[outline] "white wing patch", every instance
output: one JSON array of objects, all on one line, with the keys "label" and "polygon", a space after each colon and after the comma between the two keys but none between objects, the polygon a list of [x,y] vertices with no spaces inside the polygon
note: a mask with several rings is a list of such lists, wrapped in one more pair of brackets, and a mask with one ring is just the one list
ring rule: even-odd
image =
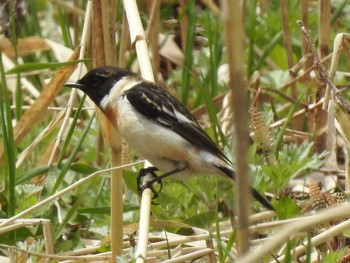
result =
[{"label": "white wing patch", "polygon": [[175,109],[174,108],[174,112],[176,116],[176,117],[180,122],[193,123],[193,121],[188,118],[184,115]]}]

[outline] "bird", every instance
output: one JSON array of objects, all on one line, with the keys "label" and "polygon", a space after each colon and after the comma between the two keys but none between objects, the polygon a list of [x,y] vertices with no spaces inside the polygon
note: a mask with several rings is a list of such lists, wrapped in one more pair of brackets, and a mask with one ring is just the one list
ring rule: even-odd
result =
[{"label": "bird", "polygon": [[[179,180],[184,180],[195,175],[220,175],[235,180],[235,172],[229,159],[200,126],[197,120],[181,102],[157,84],[144,79],[133,71],[113,66],[99,66],[86,73],[82,78],[75,82],[66,83],[65,86],[81,90],[99,107],[113,126],[118,129],[125,141],[140,155],[151,163],[154,167],[147,168],[140,171],[140,175],[148,172],[152,174],[158,170],[165,172],[149,183],[160,182],[163,177],[171,176]],[[275,209],[255,188],[251,187],[252,196],[270,211]]]}]

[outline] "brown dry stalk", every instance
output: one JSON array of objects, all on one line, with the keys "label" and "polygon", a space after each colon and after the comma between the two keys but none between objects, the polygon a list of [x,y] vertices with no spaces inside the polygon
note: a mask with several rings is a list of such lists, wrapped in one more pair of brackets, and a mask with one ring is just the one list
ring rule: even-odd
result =
[{"label": "brown dry stalk", "polygon": [[325,57],[329,52],[329,48],[330,30],[331,22],[330,24],[331,16],[331,7],[330,0],[320,0],[319,3],[319,24],[318,22],[319,28],[318,30],[319,34],[319,39],[320,45],[321,57]]},{"label": "brown dry stalk", "polygon": [[160,50],[159,41],[160,19],[160,0],[154,0],[150,2],[151,4],[151,8],[149,16],[150,19],[147,28],[146,32],[146,36],[149,42],[149,47],[151,52],[152,60],[152,67],[155,79],[155,82],[158,82],[159,71],[160,63],[160,59],[159,48]]},{"label": "brown dry stalk", "polygon": [[131,49],[130,46],[131,46],[130,39],[129,41],[130,37],[128,26],[128,25],[125,15],[120,26],[121,27],[120,32],[119,46],[118,61],[118,65],[123,68],[124,67],[126,67],[127,63],[127,51]]},{"label": "brown dry stalk", "polygon": [[[116,65],[115,36],[114,32],[115,24],[115,15],[116,0],[100,0],[98,1],[93,1],[93,15],[94,19],[92,19],[93,45],[93,61],[94,67],[105,65]],[[122,249],[123,239],[123,186],[122,171],[112,171],[111,176],[111,191],[110,195],[111,199],[111,235],[112,259],[123,253]],[[107,142],[111,150],[112,166],[119,166],[122,162],[122,140],[118,130],[108,120],[101,110],[96,107],[97,117],[100,124],[103,136]]]},{"label": "brown dry stalk", "polygon": [[[305,71],[309,68],[312,67],[312,60],[311,56],[308,56],[306,55],[310,53],[310,49],[304,37],[301,38],[302,42],[302,53],[303,57],[306,57],[306,61],[303,65],[304,72]],[[300,1],[300,5],[301,11],[300,9],[301,15],[301,19],[306,28],[309,28],[309,24],[308,15],[309,13],[308,6],[309,1],[307,0],[302,0]]]},{"label": "brown dry stalk", "polygon": [[236,162],[237,181],[236,185],[237,191],[237,197],[236,201],[237,207],[237,242],[239,255],[245,254],[249,249],[249,209],[250,205],[249,202],[250,198],[249,193],[249,176],[248,155],[247,151],[249,144],[248,122],[249,116],[248,112],[247,91],[244,79],[245,73],[244,67],[245,63],[244,52],[244,38],[242,10],[242,6],[239,1],[223,1],[222,8],[222,16],[224,28],[225,40],[227,48],[227,55],[229,66],[230,79],[229,84],[233,95],[230,103],[232,106],[234,126],[236,138],[235,148],[236,154]]}]

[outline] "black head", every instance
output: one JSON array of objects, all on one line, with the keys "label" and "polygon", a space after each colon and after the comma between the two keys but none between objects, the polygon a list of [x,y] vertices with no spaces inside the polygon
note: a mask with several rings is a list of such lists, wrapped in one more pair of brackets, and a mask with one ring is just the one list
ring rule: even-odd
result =
[{"label": "black head", "polygon": [[134,72],[116,67],[110,66],[104,66],[98,67],[90,71],[83,77],[75,83],[66,83],[65,86],[74,88],[78,88],[88,95],[93,102],[99,107],[102,99],[107,95],[108,95],[112,87],[120,80],[124,77],[129,76],[138,76]]}]

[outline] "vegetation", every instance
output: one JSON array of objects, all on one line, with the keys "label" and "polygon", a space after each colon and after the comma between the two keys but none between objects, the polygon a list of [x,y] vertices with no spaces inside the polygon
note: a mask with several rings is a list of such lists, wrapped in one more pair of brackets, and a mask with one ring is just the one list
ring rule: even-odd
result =
[{"label": "vegetation", "polygon": [[[251,204],[251,254],[242,258],[242,262],[252,262],[258,259],[262,262],[349,262],[350,252],[347,246],[349,209],[345,190],[349,189],[349,108],[348,42],[350,8],[347,0],[327,1],[266,1],[248,0],[243,7],[245,81],[249,106],[251,144],[247,150],[252,185],[276,206],[276,213],[264,210],[256,201]],[[65,81],[73,81],[97,63],[96,31],[89,32],[88,23],[96,30],[100,17],[84,18],[89,1],[24,1],[2,1],[0,11],[0,138],[0,256],[19,262],[38,262],[47,257],[54,262],[67,260],[106,261],[110,258],[111,177],[108,169],[114,164],[108,142],[104,141],[94,104],[81,94],[64,87]],[[186,105],[211,137],[218,143],[229,157],[235,160],[234,126],[243,124],[232,121],[231,100],[228,65],[230,48],[225,44],[228,37],[218,1],[138,1],[140,14],[145,31],[156,81]],[[162,190],[152,206],[150,238],[153,248],[148,251],[149,262],[165,261],[177,254],[196,255],[196,262],[235,262],[241,245],[236,242],[240,232],[235,223],[235,186],[225,179],[212,176],[200,176],[184,181],[166,178]],[[136,185],[136,176],[144,164],[133,150],[123,144],[123,212],[124,254],[118,257],[119,263],[135,259],[135,243],[140,215],[140,198]],[[121,1],[116,1],[114,28],[116,40],[113,61],[117,65],[139,71],[138,56],[129,34],[136,28],[129,28]],[[279,240],[271,238],[280,232]]]}]

